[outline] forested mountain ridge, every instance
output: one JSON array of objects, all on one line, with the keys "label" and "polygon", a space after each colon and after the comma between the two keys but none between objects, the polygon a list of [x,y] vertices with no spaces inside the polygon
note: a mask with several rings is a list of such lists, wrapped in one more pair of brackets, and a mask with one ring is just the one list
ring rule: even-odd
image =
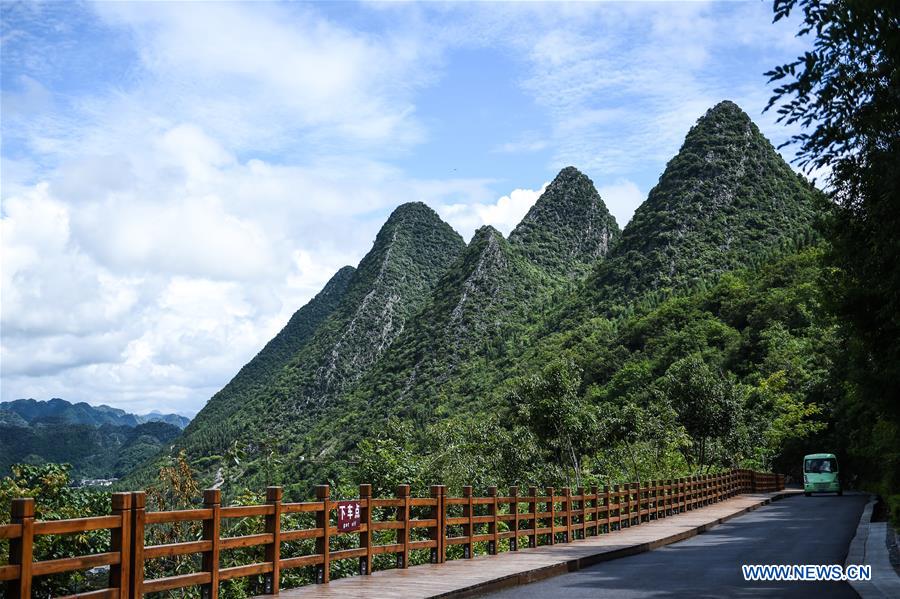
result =
[{"label": "forested mountain ridge", "polygon": [[162,421],[182,429],[188,425],[191,419],[179,414],[164,414],[157,412],[140,415],[129,413],[123,410],[105,405],[94,406],[83,402],[72,403],[61,398],[53,398],[46,401],[30,399],[20,399],[0,403],[0,418],[12,419],[11,414],[15,414],[28,424],[74,424],[98,426],[105,424],[134,427],[144,423]]},{"label": "forested mountain ridge", "polygon": [[[615,366],[628,366],[627,354],[640,355],[641,347],[623,347],[616,332],[637,307],[642,314],[674,292],[687,293],[715,282],[725,272],[773,259],[810,241],[816,191],[789,168],[742,110],[724,101],[700,118],[629,225],[621,232],[589,179],[572,166],[562,170],[507,239],[490,226],[478,230],[467,246],[424,204],[407,204],[395,210],[349,282],[343,299],[288,362],[237,410],[186,435],[179,444],[204,474],[225,463],[223,451],[240,451],[243,466],[230,476],[258,484],[275,479],[302,486],[312,480],[338,479],[363,443],[405,423],[419,430],[475,416],[479,427],[501,414],[510,425],[521,415],[507,403],[511,385],[562,357],[572,360],[587,375],[576,388],[583,395],[591,384],[602,385],[603,402],[616,397]],[[670,355],[642,377],[643,386],[654,384],[678,358]]]},{"label": "forested mountain ridge", "polygon": [[598,264],[588,281],[587,288],[594,306],[604,312],[613,311],[649,292],[667,293],[746,265],[748,259],[769,251],[811,229],[815,218],[817,191],[803,178],[792,170],[745,112],[732,102],[723,101],[712,108],[692,127],[678,153],[667,165],[659,180],[623,231],[620,240],[607,259]]},{"label": "forested mountain ridge", "polygon": [[312,336],[320,324],[337,309],[344,297],[355,270],[352,266],[345,266],[337,272],[314,298],[294,313],[283,329],[249,362],[235,376],[225,387],[210,399],[186,430],[186,434],[190,435],[196,430],[211,427],[216,430],[218,439],[212,438],[208,440],[209,444],[224,447],[231,442],[229,429],[217,426],[219,420],[240,409],[243,403],[251,400],[255,394],[261,393]]},{"label": "forested mountain ridge", "polygon": [[589,178],[574,167],[568,166],[559,173],[509,236],[509,243],[519,248],[526,258],[552,275],[563,275],[570,278],[580,277],[601,258],[607,254],[611,245],[620,233],[618,225]]},{"label": "forested mountain ridge", "polygon": [[80,478],[117,478],[129,473],[137,466],[151,459],[178,437],[189,419],[181,415],[152,413],[147,415],[137,415],[104,405],[94,406],[82,402],[73,403],[57,398],[46,401],[23,399],[0,403],[0,474],[6,474],[12,464],[24,462],[34,464],[50,462],[66,462],[71,464],[73,474]]},{"label": "forested mountain ridge", "polygon": [[401,205],[392,213],[377,235],[372,248],[344,283],[345,287],[328,315],[316,324],[306,340],[296,344],[297,350],[277,367],[267,367],[272,374],[260,379],[251,396],[243,397],[236,409],[207,419],[204,409],[197,417],[198,425],[187,431],[178,444],[196,456],[220,454],[237,440],[250,442],[259,437],[275,435],[280,439],[303,433],[303,424],[366,372],[404,329],[406,323],[424,304],[438,279],[466,247],[462,238],[429,207],[417,202]]},{"label": "forested mountain ridge", "polygon": [[531,335],[553,303],[559,301],[574,284],[572,279],[602,258],[620,231],[590,179],[571,166],[561,171],[506,240],[498,230],[486,225],[476,232],[464,253],[437,285],[428,304],[377,366],[364,377],[351,396],[352,412],[366,411],[370,418],[411,417],[422,423],[467,409],[466,397],[483,396],[497,382],[493,375],[508,373],[519,347],[530,344]]}]

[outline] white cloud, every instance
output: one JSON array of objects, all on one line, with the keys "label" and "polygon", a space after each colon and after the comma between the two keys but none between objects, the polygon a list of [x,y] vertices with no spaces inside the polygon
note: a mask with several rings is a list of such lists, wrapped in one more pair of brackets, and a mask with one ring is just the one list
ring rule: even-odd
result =
[{"label": "white cloud", "polygon": [[[417,177],[390,163],[428,139],[429,116],[416,112],[417,92],[438,78],[449,48],[494,46],[526,56],[521,87],[546,114],[549,121],[484,151],[511,154],[548,152],[552,168],[571,163],[607,184],[598,190],[623,226],[643,194],[626,168],[637,159],[665,163],[694,119],[722,96],[722,88],[704,78],[702,67],[733,41],[790,49],[792,42],[759,19],[760,7],[733,7],[724,20],[712,17],[708,6],[557,5],[377,6],[391,25],[375,32],[330,20],[316,6],[224,3],[99,3],[91,6],[103,23],[85,28],[85,36],[114,34],[116,56],[98,56],[92,46],[65,36],[94,18],[50,20],[57,5],[15,5],[44,31],[50,26],[58,35],[4,33],[4,62],[30,74],[15,94],[3,93],[1,362],[2,398],[59,396],[137,410],[194,410],[223,385],[342,266],[359,262],[391,208],[405,201],[425,200],[466,237],[486,223],[508,234],[544,190],[517,189],[497,199],[496,181],[484,178],[434,179]],[[81,84],[56,90],[52,73],[72,68],[63,82]],[[762,93],[740,89],[749,109],[764,101]],[[104,75],[81,82],[82,70],[100,64]]]},{"label": "white cloud", "polygon": [[539,190],[523,189],[515,189],[509,194],[501,197],[492,203],[465,203],[443,204],[434,207],[440,216],[460,232],[464,238],[469,239],[477,228],[487,225],[491,225],[506,235],[512,231],[538,199],[550,183],[546,182]]},{"label": "white cloud", "polygon": [[[251,145],[265,144],[268,149],[298,135],[312,142],[392,143],[396,145],[416,141],[422,132],[413,118],[413,106],[408,97],[410,91],[429,79],[430,47],[409,36],[373,36],[341,27],[302,5],[216,3],[147,5],[123,3],[98,3],[94,8],[111,25],[128,27],[133,31],[147,81],[142,90],[167,111],[202,125],[230,144]],[[152,83],[164,80],[165,86],[154,94]],[[276,129],[269,126],[273,121],[282,123]]]},{"label": "white cloud", "polygon": [[[769,95],[760,72],[803,51],[803,43],[795,38],[796,27],[791,22],[772,25],[770,7],[759,4],[672,3],[604,4],[595,5],[579,19],[572,19],[536,29],[533,36],[521,35],[513,40],[529,57],[531,69],[522,86],[549,113],[553,128],[549,140],[554,152],[553,165],[574,164],[598,177],[628,176],[635,171],[636,160],[663,165],[676,152],[689,128],[709,108],[722,99],[734,99],[756,120]],[[743,81],[748,73],[730,70],[734,54],[751,47],[767,59],[759,67],[758,82],[748,88]],[[781,135],[785,127],[763,120],[766,132]],[[747,70],[747,63],[737,63],[734,68]]]},{"label": "white cloud", "polygon": [[620,227],[623,228],[630,220],[635,210],[644,200],[646,196],[633,181],[625,179],[619,179],[611,184],[599,187],[598,192],[608,209],[612,213]]}]

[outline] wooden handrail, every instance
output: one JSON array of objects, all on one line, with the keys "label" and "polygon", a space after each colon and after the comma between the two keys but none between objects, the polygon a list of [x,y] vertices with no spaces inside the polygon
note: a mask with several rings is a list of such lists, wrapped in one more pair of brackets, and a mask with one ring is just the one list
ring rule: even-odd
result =
[{"label": "wooden handrail", "polygon": [[[411,551],[429,551],[431,563],[441,564],[448,559],[448,546],[463,545],[463,558],[474,558],[477,544],[486,543],[488,554],[521,550],[519,539],[526,538],[528,547],[561,542],[572,542],[711,505],[742,493],[767,492],[784,489],[784,475],[737,469],[726,472],[683,478],[576,489],[547,487],[541,496],[533,486],[523,496],[515,486],[502,496],[496,487],[487,487],[485,496],[475,496],[472,486],[464,486],[460,497],[448,497],[445,486],[433,484],[427,497],[411,497],[409,485],[399,485],[393,498],[373,498],[370,484],[359,485],[360,526],[351,532],[342,532],[331,523],[337,506],[327,485],[316,486],[316,501],[284,504],[282,487],[268,487],[265,504],[246,506],[222,506],[219,490],[204,490],[203,508],[146,513],[144,492],[111,494],[112,515],[52,521],[36,521],[34,500],[27,498],[13,500],[11,524],[0,525],[0,539],[9,539],[8,565],[0,566],[0,582],[5,582],[9,598],[30,598],[33,577],[110,565],[109,587],[78,596],[101,597],[142,597],[147,593],[203,585],[206,597],[217,599],[219,581],[262,575],[267,595],[279,592],[283,569],[314,566],[318,583],[328,583],[333,561],[358,559],[360,575],[372,574],[376,555],[394,554],[397,567],[409,568]],[[97,530],[110,530],[109,552],[34,561],[33,548],[36,536],[80,533]],[[197,572],[144,580],[144,565],[148,559],[201,554],[202,569]],[[159,545],[146,545],[147,527],[190,521],[202,523],[202,538]],[[264,546],[264,561],[223,567],[220,558],[222,550]],[[222,537],[222,520],[261,517],[265,532]],[[313,554],[285,558],[281,556],[282,543],[313,538],[315,546]],[[303,513],[314,515],[315,523],[312,528],[286,529],[282,516]],[[359,546],[331,551],[332,537],[356,537]],[[374,531],[396,531],[393,542],[377,544]],[[463,531],[461,536],[452,536],[451,526]]]}]

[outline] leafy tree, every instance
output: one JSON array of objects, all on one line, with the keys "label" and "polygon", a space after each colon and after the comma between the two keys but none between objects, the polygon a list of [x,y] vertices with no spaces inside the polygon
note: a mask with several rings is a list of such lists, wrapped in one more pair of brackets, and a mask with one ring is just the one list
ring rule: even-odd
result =
[{"label": "leafy tree", "polygon": [[774,458],[785,444],[804,440],[824,430],[826,424],[820,417],[822,410],[820,406],[812,402],[805,402],[801,396],[790,392],[785,371],[779,371],[762,380],[751,390],[748,399],[748,411],[754,412],[753,425],[751,429],[756,437],[750,445],[754,448],[755,458],[754,467],[769,470],[773,468]]},{"label": "leafy tree", "polygon": [[742,404],[742,391],[734,381],[709,365],[696,353],[674,363],[667,371],[661,384],[664,395],[677,412],[679,420],[693,440],[693,446],[689,454],[689,460],[700,468],[710,465],[711,444],[730,444],[741,418]]},{"label": "leafy tree", "polygon": [[420,454],[415,450],[412,437],[413,430],[408,423],[403,423],[397,420],[390,420],[386,429],[389,434],[372,439],[365,439],[359,443],[354,471],[357,481],[372,484],[372,492],[374,496],[392,496],[399,484],[413,484],[419,481],[423,467]]},{"label": "leafy tree", "polygon": [[[30,497],[35,499],[35,518],[41,520],[56,520],[108,514],[110,510],[109,494],[87,489],[71,487],[70,464],[44,464],[40,465],[16,464],[11,467],[11,475],[0,480],[0,524],[9,522],[11,503],[13,498]],[[35,537],[34,548],[34,560],[46,560],[105,552],[109,550],[110,535],[108,531],[90,531],[82,533],[67,535],[43,535]],[[88,572],[71,572],[57,575],[38,577],[33,581],[33,596],[56,596],[105,587],[105,578]],[[5,560],[8,555],[8,541],[0,546],[0,559]]]},{"label": "leafy tree", "polygon": [[801,124],[805,129],[789,141],[799,145],[799,162],[809,168],[830,169],[829,182],[836,208],[827,228],[833,247],[828,260],[835,268],[828,282],[836,311],[846,325],[846,355],[850,366],[845,374],[850,380],[848,395],[835,411],[836,429],[855,466],[867,482],[895,494],[900,490],[900,401],[900,311],[900,199],[900,4],[892,0],[776,0],[774,6],[776,22],[798,8],[804,17],[798,36],[815,35],[814,48],[800,57],[767,73],[771,81],[778,83],[768,107],[778,106],[779,121]]},{"label": "leafy tree", "polygon": [[552,452],[558,465],[564,470],[569,485],[569,470],[564,464],[570,464],[575,475],[576,486],[582,485],[581,457],[594,446],[593,434],[596,430],[596,409],[580,396],[581,371],[569,360],[557,359],[546,366],[541,374],[527,377],[520,381],[509,396],[516,419],[532,432],[542,445]]}]

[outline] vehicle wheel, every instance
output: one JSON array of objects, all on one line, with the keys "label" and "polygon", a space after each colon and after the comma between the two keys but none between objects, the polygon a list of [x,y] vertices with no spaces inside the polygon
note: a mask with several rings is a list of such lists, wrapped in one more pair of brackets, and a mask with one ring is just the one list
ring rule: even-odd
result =
[{"label": "vehicle wheel", "polygon": [[810,497],[811,495],[811,493],[810,492],[806,492],[803,494],[807,497]]}]

